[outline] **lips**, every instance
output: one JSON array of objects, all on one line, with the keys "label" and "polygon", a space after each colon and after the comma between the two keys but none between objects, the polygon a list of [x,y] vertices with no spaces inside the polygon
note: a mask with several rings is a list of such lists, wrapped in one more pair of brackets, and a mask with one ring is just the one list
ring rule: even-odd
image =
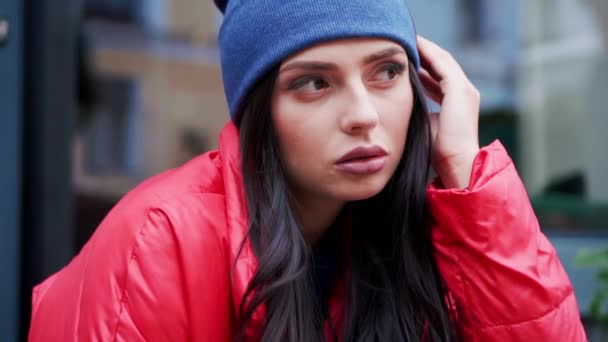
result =
[{"label": "lips", "polygon": [[348,173],[358,175],[369,175],[378,172],[384,168],[387,158],[387,152],[379,146],[373,146],[369,147],[358,147],[350,151],[341,157],[336,163],[338,170]]}]

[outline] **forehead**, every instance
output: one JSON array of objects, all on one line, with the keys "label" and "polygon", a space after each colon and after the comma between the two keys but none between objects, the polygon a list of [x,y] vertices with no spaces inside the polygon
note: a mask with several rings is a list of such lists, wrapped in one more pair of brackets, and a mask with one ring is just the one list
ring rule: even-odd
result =
[{"label": "forehead", "polygon": [[337,63],[351,61],[359,61],[370,55],[386,49],[397,49],[405,53],[404,48],[399,44],[390,40],[382,38],[350,38],[319,43],[300,51],[284,60],[282,64],[298,61],[308,60],[331,61]]}]

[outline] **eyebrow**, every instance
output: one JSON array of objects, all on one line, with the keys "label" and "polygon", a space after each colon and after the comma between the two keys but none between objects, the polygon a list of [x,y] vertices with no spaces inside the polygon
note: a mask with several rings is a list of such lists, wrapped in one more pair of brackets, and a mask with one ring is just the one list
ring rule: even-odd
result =
[{"label": "eyebrow", "polygon": [[386,58],[391,57],[398,54],[404,54],[405,56],[405,52],[401,49],[394,47],[390,47],[392,48],[387,48],[380,51],[372,54],[364,58],[363,61],[364,64],[368,64],[378,60]]},{"label": "eyebrow", "polygon": [[[298,61],[296,62],[290,63],[281,69],[280,72],[282,72],[293,69],[298,69],[311,70],[322,71],[333,70],[337,69],[337,65],[333,63],[322,62],[314,61]],[[363,60],[363,64],[368,64],[373,62],[379,60],[386,58],[391,57],[398,54],[406,54],[403,50],[395,47],[391,47],[379,51],[367,56]]]}]

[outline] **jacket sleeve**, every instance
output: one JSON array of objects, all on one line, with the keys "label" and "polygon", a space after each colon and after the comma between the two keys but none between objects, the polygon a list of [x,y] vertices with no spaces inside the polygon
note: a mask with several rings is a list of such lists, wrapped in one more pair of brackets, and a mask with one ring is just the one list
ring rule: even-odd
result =
[{"label": "jacket sleeve", "polygon": [[457,316],[464,333],[465,341],[587,341],[580,319],[580,315],[573,289],[553,247],[541,232],[526,191],[511,160],[501,144],[497,141],[481,150],[475,159],[468,189],[442,189],[438,179],[427,189],[431,211],[436,224],[432,231],[438,265],[450,293],[456,302]]},{"label": "jacket sleeve", "polygon": [[[29,336],[31,342],[46,341],[187,341],[192,339],[190,302],[197,302],[196,318],[217,319],[221,321],[222,317],[211,317],[226,309],[218,308],[227,288],[218,282],[199,283],[199,289],[204,288],[205,292],[190,300],[187,292],[193,279],[186,279],[183,260],[186,253],[180,249],[180,238],[166,210],[157,208],[142,210],[119,204],[97,229],[95,233],[76,258],[66,267],[35,288],[33,296],[32,318]],[[225,272],[215,265],[220,249],[217,239],[210,235],[198,247],[206,250],[207,259],[195,261],[198,267],[196,274],[216,279],[214,272]],[[223,329],[221,333],[228,333],[222,321],[214,325],[207,322],[198,322],[204,326],[203,335],[215,329]]]},{"label": "jacket sleeve", "polygon": [[67,266],[34,289],[32,314],[29,341],[178,341],[187,340],[188,321],[183,309],[185,298],[180,286],[175,286],[181,279],[179,260],[171,231],[172,227],[165,213],[159,209],[149,209],[143,218],[132,219],[115,210],[103,222],[78,256]]}]

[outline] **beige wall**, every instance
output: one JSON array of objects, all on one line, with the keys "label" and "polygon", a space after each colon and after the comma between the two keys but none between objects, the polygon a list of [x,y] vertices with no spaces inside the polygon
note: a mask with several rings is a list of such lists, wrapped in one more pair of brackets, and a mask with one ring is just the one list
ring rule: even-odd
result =
[{"label": "beige wall", "polygon": [[227,108],[222,86],[221,72],[219,64],[188,62],[163,58],[148,54],[120,51],[102,50],[97,52],[95,62],[99,72],[114,74],[136,79],[141,87],[142,109],[142,140],[139,145],[143,148],[141,152],[145,163],[145,171],[148,175],[157,173],[180,164],[191,156],[186,155],[180,140],[181,129],[186,127],[196,130],[210,144],[209,148],[215,148],[219,132],[228,120]]},{"label": "beige wall", "polygon": [[169,30],[175,35],[190,37],[194,42],[204,44],[210,41],[214,41],[216,35],[215,12],[216,10],[212,0],[170,0],[168,4],[168,16]]}]

